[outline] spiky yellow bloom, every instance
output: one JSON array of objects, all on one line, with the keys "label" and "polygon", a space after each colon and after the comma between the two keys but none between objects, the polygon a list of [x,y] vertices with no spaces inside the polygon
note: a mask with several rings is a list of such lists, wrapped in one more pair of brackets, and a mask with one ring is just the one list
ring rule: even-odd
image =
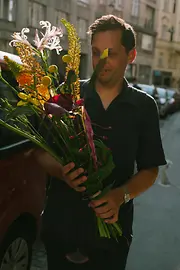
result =
[{"label": "spiky yellow bloom", "polygon": [[49,66],[48,70],[50,73],[54,73],[58,72],[58,67],[56,65],[53,65]]},{"label": "spiky yellow bloom", "polygon": [[44,76],[42,79],[41,83],[45,86],[47,86],[51,85],[52,81],[50,77],[48,76]]},{"label": "spiky yellow bloom", "polygon": [[71,60],[68,64],[67,62],[66,70],[65,79],[67,79],[68,72],[73,69],[77,77],[76,81],[73,85],[73,96],[74,100],[78,100],[80,97],[80,91],[79,72],[81,48],[80,41],[77,33],[75,27],[64,19],[62,19],[61,22],[63,23],[67,30],[68,36],[68,44],[69,42],[68,51],[68,55],[71,59]]},{"label": "spiky yellow bloom", "polygon": [[37,82],[40,82],[42,78],[45,74],[43,69],[39,63],[34,56],[34,51],[33,53],[32,47],[22,43],[18,43],[20,44],[16,44],[16,49],[21,60],[23,64],[22,66],[24,72],[29,73],[35,76]]}]

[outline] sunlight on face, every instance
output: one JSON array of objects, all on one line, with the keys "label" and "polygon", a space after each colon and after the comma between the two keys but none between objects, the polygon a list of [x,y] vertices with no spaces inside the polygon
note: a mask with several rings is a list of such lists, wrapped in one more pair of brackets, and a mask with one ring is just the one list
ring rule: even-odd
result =
[{"label": "sunlight on face", "polygon": [[110,31],[107,31],[96,33],[93,38],[92,43],[92,57],[93,69],[96,66],[100,58],[100,56],[105,49],[109,47],[109,56],[101,72],[98,74],[97,79],[102,83],[107,83],[119,80],[120,78],[124,77],[125,70],[128,63],[128,55],[125,49],[121,44],[121,31],[119,30],[114,30]]}]

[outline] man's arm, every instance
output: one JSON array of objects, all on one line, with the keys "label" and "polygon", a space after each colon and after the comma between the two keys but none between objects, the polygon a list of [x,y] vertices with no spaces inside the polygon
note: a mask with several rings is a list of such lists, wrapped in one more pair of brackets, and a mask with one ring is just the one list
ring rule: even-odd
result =
[{"label": "man's arm", "polygon": [[37,148],[38,149],[33,149],[27,154],[33,155],[33,156],[38,163],[44,170],[48,174],[57,178],[61,181],[65,181],[69,186],[79,192],[81,192],[85,191],[85,187],[80,187],[78,186],[82,184],[87,180],[87,176],[80,176],[84,171],[83,167],[75,170],[73,170],[75,166],[76,165],[72,162],[64,166],[62,165],[58,162],[48,153],[41,149]]}]

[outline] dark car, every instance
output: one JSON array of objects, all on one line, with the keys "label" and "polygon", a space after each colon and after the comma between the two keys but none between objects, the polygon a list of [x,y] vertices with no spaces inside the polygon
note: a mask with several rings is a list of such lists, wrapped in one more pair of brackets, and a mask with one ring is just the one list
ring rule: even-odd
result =
[{"label": "dark car", "polygon": [[[33,157],[29,154],[29,150],[34,147],[31,142],[16,134],[0,125],[0,269],[19,269],[29,270],[31,261],[32,250],[32,246],[38,234],[42,210],[43,212],[46,190],[46,176],[42,169],[38,166]],[[0,97],[5,97],[12,102],[17,102],[14,95],[13,95],[8,87],[1,82],[0,87]],[[3,62],[3,58],[0,58],[0,64],[4,74],[11,80],[10,72]],[[4,119],[4,115],[0,109],[0,119]]]}]

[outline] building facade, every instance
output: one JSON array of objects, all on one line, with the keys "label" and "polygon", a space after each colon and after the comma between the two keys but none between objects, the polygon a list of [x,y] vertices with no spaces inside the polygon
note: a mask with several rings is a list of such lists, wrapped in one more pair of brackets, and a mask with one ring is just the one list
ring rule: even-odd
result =
[{"label": "building facade", "polygon": [[169,1],[165,0],[158,0],[157,17],[157,23],[156,21],[157,29],[157,36],[155,52],[153,74],[153,84],[158,85],[169,87],[180,88],[180,71],[179,73],[180,67],[180,0],[173,0]]},{"label": "building facade", "polygon": [[[22,28],[27,27],[30,29],[31,34],[30,39],[33,40],[36,27],[39,28],[39,21],[44,20],[50,21],[53,25],[63,27],[60,21],[63,17],[74,24],[78,32],[79,36],[81,40],[82,51],[80,71],[81,78],[85,78],[89,76],[91,71],[90,66],[90,62],[89,43],[88,38],[86,33],[89,25],[94,19],[94,6],[91,4],[92,0],[35,0],[37,1],[29,0],[0,0],[0,50],[14,53],[14,49],[9,46],[9,42],[11,39],[11,35],[15,32],[19,32]],[[62,62],[60,55],[59,57],[53,52],[51,56],[51,61],[59,66],[60,66],[60,71],[63,76],[64,70]],[[66,53],[68,48],[67,35],[65,31],[62,40],[62,46],[64,50],[62,53]]]}]

